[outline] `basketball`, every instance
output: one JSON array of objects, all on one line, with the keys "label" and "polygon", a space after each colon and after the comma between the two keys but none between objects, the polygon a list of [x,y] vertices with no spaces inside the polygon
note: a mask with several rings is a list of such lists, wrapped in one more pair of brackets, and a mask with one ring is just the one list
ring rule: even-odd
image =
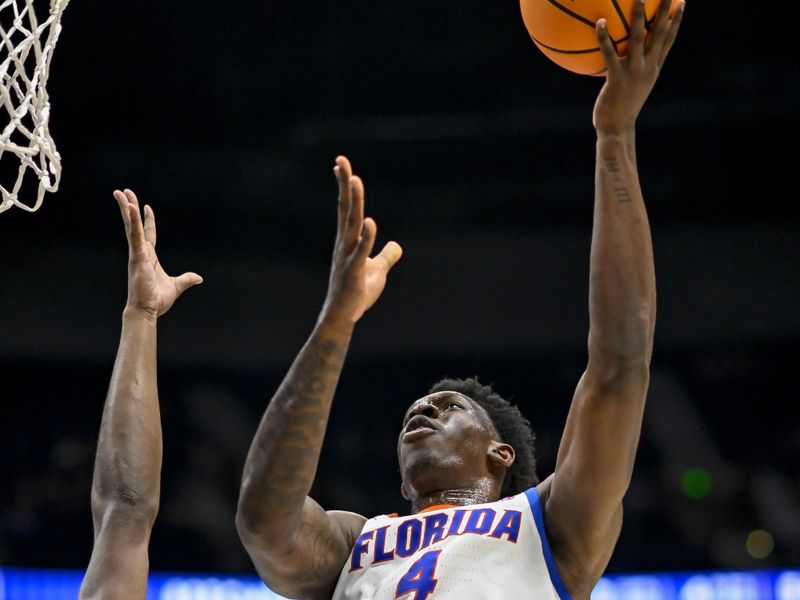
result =
[{"label": "basketball", "polygon": [[[620,57],[625,54],[630,33],[630,24],[633,16],[635,0],[520,0],[522,18],[532,40],[545,56],[563,68],[578,74],[599,76],[605,74],[605,64],[599,47],[595,25],[600,18],[606,18],[609,34]],[[645,0],[645,9],[648,26],[654,19],[660,0]],[[677,1],[671,0],[671,10]]]}]

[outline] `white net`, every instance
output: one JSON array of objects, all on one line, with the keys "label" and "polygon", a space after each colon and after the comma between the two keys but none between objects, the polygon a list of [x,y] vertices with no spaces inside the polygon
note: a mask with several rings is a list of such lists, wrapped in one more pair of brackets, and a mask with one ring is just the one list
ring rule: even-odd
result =
[{"label": "white net", "polygon": [[[62,13],[70,0],[50,0],[49,10],[45,10],[41,3],[49,0],[0,0],[0,57],[0,90],[3,106],[9,118],[0,135],[0,159],[9,154],[15,155],[19,164],[15,180],[7,187],[1,182],[2,198],[0,213],[14,206],[33,212],[41,206],[45,192],[57,192],[61,171],[61,160],[49,131],[50,104],[46,87],[52,55],[60,33]],[[35,203],[25,203],[18,197],[27,173],[39,179]]]}]

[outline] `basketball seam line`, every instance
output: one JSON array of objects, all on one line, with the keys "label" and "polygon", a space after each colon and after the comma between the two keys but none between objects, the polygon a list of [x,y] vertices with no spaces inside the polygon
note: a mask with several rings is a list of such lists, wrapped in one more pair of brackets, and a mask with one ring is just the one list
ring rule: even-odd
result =
[{"label": "basketball seam line", "polygon": [[618,0],[611,0],[612,4],[618,15],[627,33],[630,33],[630,25],[623,12],[619,5]]},{"label": "basketball seam line", "polygon": [[556,0],[548,0],[551,4],[577,20],[589,26],[594,29],[595,27],[595,23],[579,14],[574,12],[568,8],[562,5]]},{"label": "basketball seam line", "polygon": [[[564,54],[585,54],[600,51],[600,47],[596,47],[587,49],[570,50],[553,47],[546,44],[536,39],[533,35],[529,33],[532,40],[537,44],[548,50]],[[620,43],[629,39],[628,34],[617,40],[611,39],[612,43],[615,47]]]}]

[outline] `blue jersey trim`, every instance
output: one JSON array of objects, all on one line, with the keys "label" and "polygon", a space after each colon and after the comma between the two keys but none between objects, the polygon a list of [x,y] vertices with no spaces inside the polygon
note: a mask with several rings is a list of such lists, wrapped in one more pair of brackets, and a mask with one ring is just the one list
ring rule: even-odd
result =
[{"label": "blue jersey trim", "polygon": [[532,512],[541,541],[543,553],[551,581],[557,592],[560,600],[572,600],[570,595],[558,572],[549,544],[545,528],[542,508],[539,496],[536,488],[530,488],[525,493],[531,508]]}]

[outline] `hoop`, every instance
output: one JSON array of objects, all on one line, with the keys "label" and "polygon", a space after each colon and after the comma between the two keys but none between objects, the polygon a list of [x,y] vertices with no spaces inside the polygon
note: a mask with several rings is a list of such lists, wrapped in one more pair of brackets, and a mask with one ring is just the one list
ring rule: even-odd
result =
[{"label": "hoop", "polygon": [[[56,192],[59,186],[61,171],[61,159],[49,131],[50,102],[46,87],[53,52],[61,31],[61,18],[69,0],[51,0],[47,17],[40,24],[35,9],[34,2],[41,6],[41,0],[0,0],[0,49],[3,53],[0,69],[0,92],[2,96],[2,106],[8,114],[8,121],[0,134],[0,160],[7,152],[15,155],[20,162],[15,183],[9,189],[0,184],[2,192],[1,212],[15,206],[30,212],[36,211],[42,204],[45,192]],[[28,170],[32,170],[39,181],[36,201],[33,207],[20,200],[18,195]]]}]

